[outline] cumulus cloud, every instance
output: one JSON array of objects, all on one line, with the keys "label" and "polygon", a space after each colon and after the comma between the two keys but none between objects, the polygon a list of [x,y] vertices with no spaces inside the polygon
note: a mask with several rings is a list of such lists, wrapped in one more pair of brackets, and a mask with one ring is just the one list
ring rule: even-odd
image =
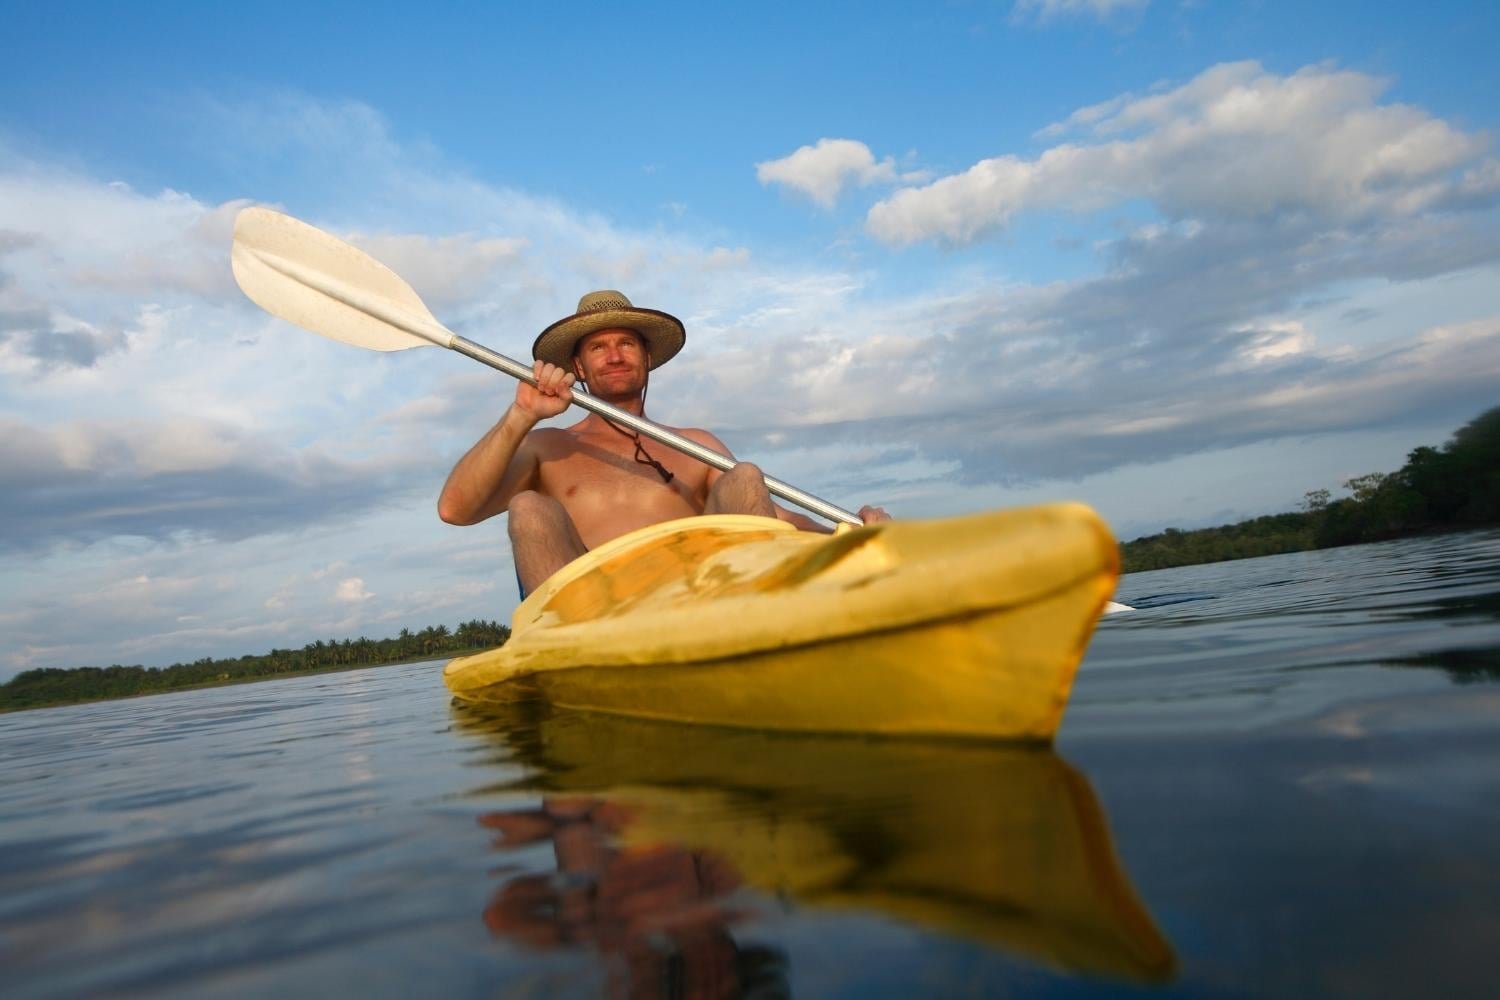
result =
[{"label": "cumulus cloud", "polygon": [[32,552],[65,543],[87,543],[123,535],[160,540],[185,536],[234,540],[266,532],[294,530],[329,519],[348,516],[417,491],[430,492],[427,484],[441,469],[399,454],[362,461],[335,458],[313,448],[298,451],[278,442],[207,422],[77,422],[48,428],[0,417],[0,551]]},{"label": "cumulus cloud", "polygon": [[[1500,375],[1500,317],[1431,329],[1410,341],[1386,342],[1359,349],[1320,352],[1315,346],[1264,357],[1265,334],[1257,329],[1222,335],[1182,363],[1149,364],[1149,350],[1121,348],[1092,355],[1067,342],[1042,338],[992,353],[931,344],[936,389],[855,355],[824,386],[835,395],[888,382],[885,411],[874,415],[855,401],[823,413],[820,423],[762,422],[745,427],[740,436],[761,443],[758,459],[776,475],[842,496],[890,496],[912,491],[925,467],[929,496],[956,485],[1002,484],[1013,487],[1068,480],[1260,441],[1359,431],[1417,418],[1454,425],[1495,404]],[[975,382],[949,383],[940,374],[961,363],[974,368]],[[799,462],[798,453],[822,448],[822,464]],[[887,481],[886,473],[905,464],[911,468],[901,482]]]},{"label": "cumulus cloud", "polygon": [[1239,357],[1247,364],[1261,364],[1308,353],[1314,346],[1314,338],[1302,322],[1296,321],[1272,321],[1259,328],[1249,328],[1238,331],[1249,335],[1250,341],[1239,351]]},{"label": "cumulus cloud", "polygon": [[[0,258],[15,250],[34,246],[36,242],[36,236],[4,228],[0,228]],[[6,283],[6,279],[0,276],[0,287]]]},{"label": "cumulus cloud", "polygon": [[[0,373],[32,375],[69,367],[93,367],[103,356],[124,346],[124,338],[119,330],[102,330],[84,321],[61,315],[21,287],[9,271],[0,266]],[[6,256],[40,248],[43,241],[35,234],[0,229],[0,264],[4,264]]]},{"label": "cumulus cloud", "polygon": [[10,240],[0,240],[0,253],[9,252],[20,268],[30,261],[32,270],[44,267],[51,273],[39,290],[56,293],[68,289],[116,294],[161,296],[171,294],[223,301],[238,294],[223,258],[236,212],[248,202],[240,199],[211,206],[170,188],[157,193],[142,193],[121,182],[106,182],[40,164],[29,163],[0,173],[0,218],[5,218]]},{"label": "cumulus cloud", "polygon": [[[898,440],[965,483],[1020,482],[1076,477],[1284,435],[1348,431],[1398,421],[1404,414],[1460,422],[1495,402],[1492,384],[1500,364],[1500,326],[1494,318],[1457,325],[1465,335],[1438,339],[1374,315],[1359,319],[1361,348],[1350,345],[1345,290],[1363,283],[1422,290],[1431,308],[1455,293],[1492,316],[1500,237],[1488,213],[1468,218],[1439,216],[1346,233],[1304,218],[1266,227],[1251,223],[1142,227],[1105,247],[1105,273],[1046,285],[976,286],[901,302],[842,303],[840,328],[861,331],[855,340],[807,324],[717,361],[680,358],[703,418],[714,417],[732,445],[742,438],[772,446],[765,459],[775,475],[774,452],[806,449],[818,442]],[[795,384],[769,411],[755,387],[778,382]],[[870,466],[843,466],[849,474],[869,476]],[[1460,282],[1428,283],[1440,275],[1467,276]],[[1320,309],[1327,314],[1316,324],[1306,317]]]},{"label": "cumulus cloud", "polygon": [[68,321],[43,308],[10,308],[0,305],[0,373],[34,375],[65,368],[92,368],[104,356],[123,347],[126,340],[119,331],[99,330],[81,321]]},{"label": "cumulus cloud", "polygon": [[496,283],[496,271],[516,265],[526,242],[518,238],[481,238],[468,234],[434,237],[418,234],[382,234],[368,235],[353,233],[346,238],[395,271],[416,290],[430,308],[436,309],[465,302],[482,295]]},{"label": "cumulus cloud", "polygon": [[866,186],[877,183],[893,183],[899,178],[894,159],[887,157],[879,162],[866,144],[852,139],[821,138],[813,146],[804,145],[783,158],[756,164],[757,177],[762,185],[781,184],[809,198],[824,208],[832,208],[847,185]]},{"label": "cumulus cloud", "polygon": [[1343,224],[1376,218],[1409,217],[1461,200],[1486,201],[1500,194],[1500,171],[1485,157],[1489,143],[1411,106],[1378,102],[1387,83],[1361,73],[1318,65],[1281,77],[1251,61],[1215,66],[1183,86],[1148,96],[1128,95],[1075,113],[1046,135],[1082,132],[1081,141],[1058,144],[1031,159],[1007,154],[980,161],[962,173],[899,192],[873,206],[866,219],[870,234],[896,246],[933,239],[963,245],[1002,229],[1020,212],[1054,209],[1083,212],[1138,198],[1148,200],[1169,220],[1265,220],[1300,215]]}]

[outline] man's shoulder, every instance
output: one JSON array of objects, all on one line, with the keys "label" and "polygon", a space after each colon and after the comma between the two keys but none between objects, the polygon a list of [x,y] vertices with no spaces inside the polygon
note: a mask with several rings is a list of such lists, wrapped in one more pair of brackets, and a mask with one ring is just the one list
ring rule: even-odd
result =
[{"label": "man's shoulder", "polygon": [[717,436],[706,429],[694,427],[681,427],[679,428],[670,428],[679,434],[701,444],[718,446],[722,444]]},{"label": "man's shoulder", "polygon": [[525,447],[542,454],[552,454],[572,450],[576,447],[577,435],[572,428],[545,427],[532,429],[527,435],[524,443]]}]

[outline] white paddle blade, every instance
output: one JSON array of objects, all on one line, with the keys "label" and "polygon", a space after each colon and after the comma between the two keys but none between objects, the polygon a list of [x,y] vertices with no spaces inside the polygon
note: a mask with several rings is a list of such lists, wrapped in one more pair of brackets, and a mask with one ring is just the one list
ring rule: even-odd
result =
[{"label": "white paddle blade", "polygon": [[245,294],[265,311],[315,333],[356,346],[379,351],[393,351],[429,345],[448,347],[455,336],[435,319],[412,288],[389,268],[342,240],[287,215],[259,207],[244,209],[237,215],[231,259],[235,279]]}]

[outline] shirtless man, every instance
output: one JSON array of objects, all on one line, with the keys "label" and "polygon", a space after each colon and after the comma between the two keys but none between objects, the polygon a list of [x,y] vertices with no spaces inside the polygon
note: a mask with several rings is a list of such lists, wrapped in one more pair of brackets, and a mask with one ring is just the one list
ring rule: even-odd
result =
[{"label": "shirtless man", "polygon": [[[805,530],[830,531],[812,519],[773,504],[758,467],[741,462],[725,473],[652,441],[649,448],[639,436],[592,413],[571,427],[534,429],[537,422],[562,413],[571,404],[574,381],[584,382],[594,396],[642,417],[649,371],[673,357],[686,341],[682,322],[663,312],[635,307],[618,291],[599,291],[583,296],[577,313],[546,328],[533,346],[536,387],[520,382],[513,402],[502,417],[455,465],[438,500],[439,517],[450,524],[471,525],[508,510],[510,537],[523,592],[530,593],[551,574],[587,550],[640,527],[696,514],[737,513],[777,517]],[[730,451],[713,434],[697,428],[674,428],[679,434],[728,456]],[[866,523],[890,519],[883,509],[866,506],[858,513]]]}]

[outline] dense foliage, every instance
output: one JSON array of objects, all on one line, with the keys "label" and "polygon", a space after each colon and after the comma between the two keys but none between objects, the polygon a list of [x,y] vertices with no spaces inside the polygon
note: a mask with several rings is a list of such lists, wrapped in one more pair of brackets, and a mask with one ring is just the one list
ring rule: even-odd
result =
[{"label": "dense foliage", "polygon": [[502,645],[510,636],[509,626],[479,619],[462,623],[453,631],[441,625],[414,632],[404,628],[396,637],[378,640],[363,638],[313,642],[298,649],[273,649],[267,653],[228,659],[205,659],[158,668],[127,666],[34,669],[21,673],[0,688],[0,710],[37,707],[169,691],[189,687],[317,671],[412,661],[427,657],[447,656]]},{"label": "dense foliage", "polygon": [[1316,547],[1316,521],[1314,515],[1306,513],[1286,513],[1265,516],[1234,524],[1188,531],[1170,528],[1160,534],[1140,538],[1122,545],[1123,569],[1128,572],[1245,558],[1305,550]]},{"label": "dense foliage", "polygon": [[1236,524],[1191,531],[1170,530],[1123,544],[1124,571],[1129,572],[1376,541],[1419,533],[1500,523],[1500,407],[1495,407],[1464,426],[1441,449],[1424,446],[1411,451],[1404,467],[1393,473],[1370,473],[1344,482],[1350,496],[1334,500],[1329,490],[1314,490],[1306,495],[1301,512],[1265,516]]}]

